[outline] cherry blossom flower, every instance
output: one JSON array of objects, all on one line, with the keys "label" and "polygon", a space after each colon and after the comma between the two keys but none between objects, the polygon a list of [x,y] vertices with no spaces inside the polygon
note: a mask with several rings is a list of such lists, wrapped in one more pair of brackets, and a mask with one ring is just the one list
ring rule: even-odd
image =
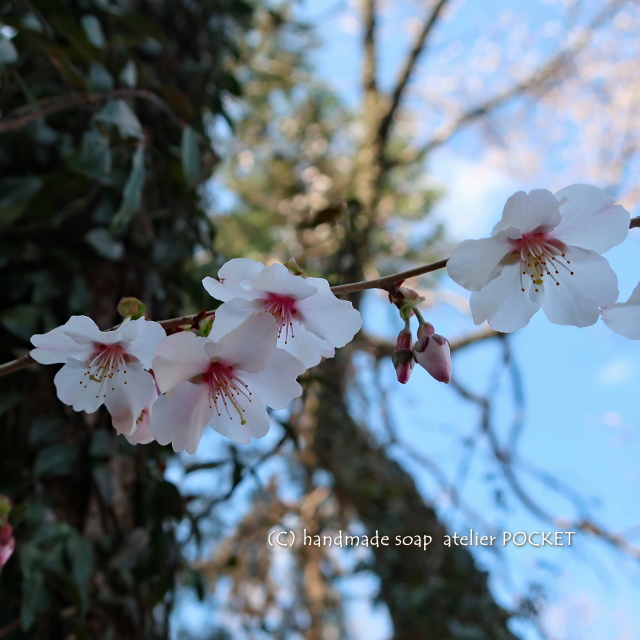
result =
[{"label": "cherry blossom flower", "polygon": [[72,406],[77,411],[95,412],[103,403],[111,414],[113,426],[120,433],[131,436],[136,430],[136,422],[141,413],[157,393],[152,375],[146,369],[150,368],[158,344],[167,336],[160,324],[142,318],[135,320],[126,319],[117,330],[102,332],[91,319],[85,316],[72,316],[65,324],[46,333],[34,335],[30,340],[36,348],[31,351],[32,358],[42,364],[65,363],[53,380],[61,402]]},{"label": "cherry blossom flower", "polygon": [[224,303],[216,311],[215,324],[224,332],[230,331],[253,313],[261,311],[271,314],[276,319],[278,328],[278,346],[289,352],[308,368],[319,363],[321,357],[333,357],[336,347],[342,347],[350,341],[362,325],[360,314],[348,301],[340,300],[331,292],[328,282],[320,278],[293,276],[283,264],[266,265],[250,259],[239,258],[231,260],[221,267],[218,273],[219,280],[209,277],[203,278],[203,284],[208,293]]},{"label": "cherry blossom flower", "polygon": [[217,315],[210,336],[205,338],[190,332],[180,332],[167,337],[159,346],[153,365],[158,387],[163,393],[153,406],[150,430],[152,436],[161,444],[172,444],[175,451],[185,450],[191,454],[196,453],[204,428],[208,425],[223,435],[239,443],[248,444],[252,438],[262,438],[269,430],[270,420],[263,402],[275,409],[285,408],[293,398],[301,395],[302,389],[295,378],[305,370],[304,365],[290,354],[276,347],[278,327],[273,317],[267,314],[253,314],[227,334],[221,335]]},{"label": "cherry blossom flower", "polygon": [[606,325],[613,331],[629,339],[636,340],[640,340],[640,282],[636,287],[627,301],[623,303],[616,303],[602,309],[602,318]]},{"label": "cherry blossom flower", "polygon": [[148,444],[154,440],[154,439],[150,432],[150,423],[152,406],[159,397],[159,393],[154,377],[154,392],[151,399],[145,408],[140,413],[136,420],[135,430],[130,434],[122,434],[130,444],[134,445],[141,444]]},{"label": "cherry blossom flower", "polygon": [[479,324],[486,320],[494,329],[504,332],[514,331],[526,325],[541,306],[551,323],[587,327],[597,321],[600,307],[612,304],[618,296],[617,277],[602,254],[623,241],[628,233],[630,215],[622,206],[614,204],[614,200],[595,186],[576,184],[564,188],[554,195],[545,189],[534,190],[527,194],[521,191],[510,197],[505,204],[502,220],[494,227],[490,238],[464,241],[454,249],[446,267],[450,277],[463,287],[471,291],[470,304],[474,322]]}]

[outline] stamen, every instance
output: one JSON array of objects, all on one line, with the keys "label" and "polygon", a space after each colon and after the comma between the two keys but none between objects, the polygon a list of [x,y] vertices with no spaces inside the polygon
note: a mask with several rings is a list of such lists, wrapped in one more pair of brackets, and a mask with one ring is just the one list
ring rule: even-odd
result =
[{"label": "stamen", "polygon": [[[92,383],[97,383],[97,393],[96,398],[102,397],[106,398],[108,390],[115,391],[115,386],[110,385],[104,386],[109,381],[115,384],[115,379],[120,372],[122,366],[122,373],[127,374],[125,364],[129,357],[122,346],[118,345],[113,345],[95,344],[95,350],[81,381],[85,389]],[[125,379],[124,384],[128,384]]]},{"label": "stamen", "polygon": [[285,344],[288,343],[290,333],[291,339],[295,339],[294,331],[293,320],[297,313],[296,304],[297,300],[284,295],[272,293],[268,293],[263,300],[263,309],[274,316],[278,324],[278,339],[282,336],[283,327],[285,331]]},{"label": "stamen", "polygon": [[564,252],[564,245],[544,232],[534,232],[528,234],[524,234],[520,239],[512,241],[514,248],[513,254],[520,260],[521,270],[519,276],[521,292],[525,292],[526,288],[523,283],[523,276],[529,276],[535,292],[539,292],[546,276],[558,287],[561,283],[561,268],[570,275],[574,275],[574,271],[569,267],[570,263]]},{"label": "stamen", "polygon": [[238,378],[231,367],[219,362],[213,361],[206,372],[191,381],[196,382],[203,382],[209,385],[209,407],[215,409],[218,416],[222,416],[223,409],[231,420],[233,417],[231,412],[235,411],[243,425],[247,423],[243,414],[247,412],[240,404],[239,400],[242,396],[250,403],[252,393],[244,382]]}]

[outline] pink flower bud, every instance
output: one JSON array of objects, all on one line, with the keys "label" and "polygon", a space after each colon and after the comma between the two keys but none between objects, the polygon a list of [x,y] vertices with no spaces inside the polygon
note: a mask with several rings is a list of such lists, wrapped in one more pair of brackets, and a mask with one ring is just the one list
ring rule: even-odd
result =
[{"label": "pink flower bud", "polygon": [[410,330],[404,328],[398,335],[396,348],[392,354],[392,362],[396,372],[397,378],[400,383],[404,384],[409,380],[414,364],[414,360],[413,353],[411,349],[412,337]]},{"label": "pink flower bud", "polygon": [[434,379],[448,384],[451,379],[452,366],[449,343],[447,339],[437,334],[427,336],[423,336],[419,341],[415,343],[413,351],[415,359]]},{"label": "pink flower bud", "polygon": [[13,531],[10,524],[7,523],[0,527],[0,567],[4,566],[12,554],[15,548],[15,539],[13,536]]},{"label": "pink flower bud", "polygon": [[425,322],[426,323],[421,323],[419,327],[417,332],[418,340],[426,339],[427,338],[435,333],[435,328],[431,323]]}]

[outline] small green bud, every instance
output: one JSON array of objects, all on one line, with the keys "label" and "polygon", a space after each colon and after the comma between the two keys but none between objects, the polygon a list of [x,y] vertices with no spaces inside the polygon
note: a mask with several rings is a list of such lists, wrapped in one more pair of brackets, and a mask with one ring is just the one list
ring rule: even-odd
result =
[{"label": "small green bud", "polygon": [[134,297],[123,297],[120,301],[117,307],[118,313],[125,318],[130,317],[134,320],[143,317],[146,312],[146,306],[141,301]]}]

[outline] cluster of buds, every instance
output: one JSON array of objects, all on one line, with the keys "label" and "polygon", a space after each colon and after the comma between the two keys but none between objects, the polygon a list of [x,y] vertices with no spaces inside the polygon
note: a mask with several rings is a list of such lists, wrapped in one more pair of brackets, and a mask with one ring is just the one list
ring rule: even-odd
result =
[{"label": "cluster of buds", "polygon": [[3,495],[0,495],[0,568],[5,565],[11,556],[15,548],[15,539],[13,535],[13,530],[8,520],[8,516],[12,506],[10,499]]},{"label": "cluster of buds", "polygon": [[[424,321],[417,306],[425,300],[414,290],[402,287],[400,282],[387,289],[389,296],[389,301],[399,309],[401,318],[405,321],[405,328],[398,334],[396,347],[392,354],[392,361],[399,382],[405,384],[409,379],[414,366],[416,362],[426,370],[432,377],[440,382],[450,383],[452,368],[449,342],[443,336],[436,334],[433,325]],[[420,322],[417,334],[418,339],[412,347],[412,335],[409,322],[412,316],[416,316]]]}]

